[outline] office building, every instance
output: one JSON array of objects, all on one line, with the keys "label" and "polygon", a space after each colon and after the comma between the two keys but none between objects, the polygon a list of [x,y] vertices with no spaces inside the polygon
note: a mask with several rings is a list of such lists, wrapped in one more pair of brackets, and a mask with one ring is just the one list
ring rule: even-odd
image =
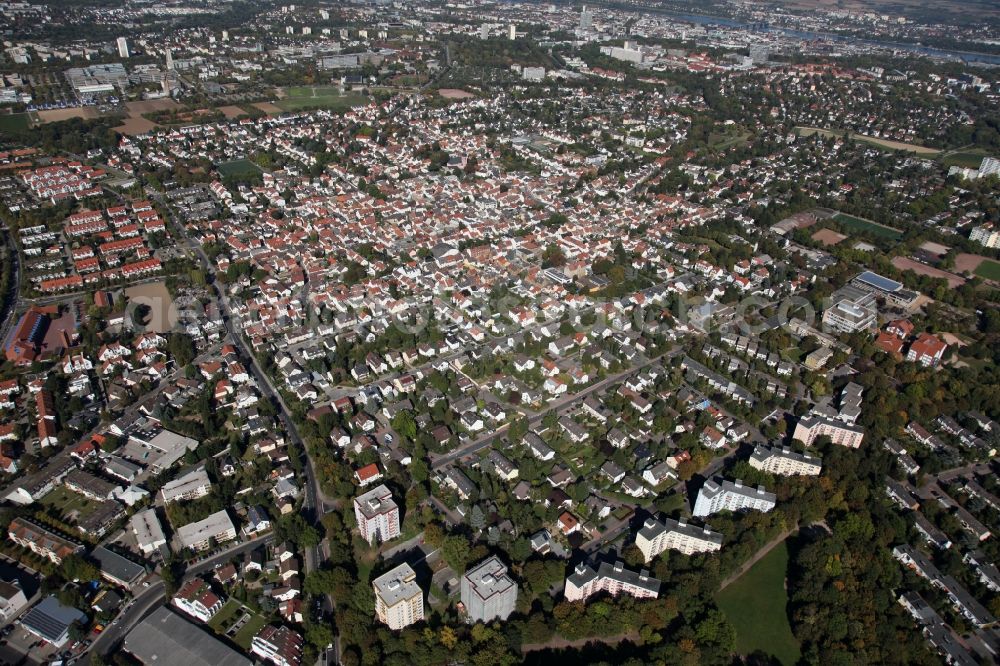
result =
[{"label": "office building", "polygon": [[119,37],[116,42],[118,51],[120,57],[126,59],[130,57],[130,55],[127,40],[125,37]]},{"label": "office building", "polygon": [[819,475],[822,468],[821,460],[817,457],[793,451],[786,447],[780,448],[757,445],[749,460],[750,466],[756,469],[781,476],[802,475]]},{"label": "office building", "polygon": [[399,630],[424,619],[423,593],[416,581],[416,575],[409,564],[404,563],[375,579],[372,584],[376,600],[376,618],[391,629]]},{"label": "office building", "polygon": [[716,481],[709,478],[703,485],[698,494],[692,515],[698,517],[708,516],[721,511],[730,511],[735,512],[750,510],[768,512],[776,506],[776,496],[772,493],[768,492],[761,486],[754,488],[744,486],[741,480],[732,481],[726,480]]},{"label": "office building", "polygon": [[251,652],[255,655],[276,666],[299,666],[302,660],[303,640],[302,635],[284,626],[265,625],[253,638],[251,644]]},{"label": "office building", "polygon": [[636,545],[643,554],[647,563],[666,550],[675,550],[687,555],[716,552],[721,549],[723,535],[712,531],[707,527],[700,527],[666,517],[662,522],[650,517],[645,522],[636,537]]},{"label": "office building", "polygon": [[187,524],[177,529],[177,537],[182,548],[190,548],[196,551],[204,550],[216,544],[231,540],[236,538],[236,530],[226,510],[221,510],[200,521]]},{"label": "office building", "polygon": [[172,600],[173,605],[180,609],[190,616],[207,623],[225,604],[225,600],[214,593],[206,581],[196,577],[189,581],[180,588]]},{"label": "office building", "polygon": [[859,448],[864,436],[864,431],[860,428],[846,424],[842,421],[819,415],[811,415],[800,418],[793,433],[793,439],[800,441],[810,447],[819,436],[828,436],[834,443],[851,448]]},{"label": "office building", "polygon": [[166,544],[166,540],[162,527],[154,509],[146,509],[133,515],[131,519],[131,526],[137,540],[137,544],[144,555],[150,556]]},{"label": "office building", "polygon": [[400,535],[399,516],[399,510],[392,497],[391,493],[384,484],[379,486],[355,498],[354,503],[355,515],[358,527],[362,537],[369,543],[382,542],[395,538]]},{"label": "office building", "polygon": [[160,606],[142,621],[124,638],[123,649],[146,666],[174,664],[180,663],[184,666],[252,666],[251,661],[196,625],[184,619],[164,606]]},{"label": "office building", "polygon": [[597,593],[606,592],[613,597],[623,593],[638,598],[657,598],[660,581],[649,576],[647,571],[643,569],[638,573],[625,569],[621,560],[614,564],[602,562],[597,570],[584,563],[578,564],[574,571],[565,581],[564,596],[567,601],[582,601]]},{"label": "office building", "polygon": [[848,333],[874,329],[877,325],[877,312],[874,306],[873,299],[866,299],[852,300],[848,298],[844,298],[825,310],[823,314],[822,322],[826,330],[837,332]]},{"label": "office building", "polygon": [[482,622],[487,623],[495,619],[506,620],[514,610],[517,597],[517,586],[508,574],[507,567],[494,555],[464,574],[461,580],[461,599],[470,622]]}]

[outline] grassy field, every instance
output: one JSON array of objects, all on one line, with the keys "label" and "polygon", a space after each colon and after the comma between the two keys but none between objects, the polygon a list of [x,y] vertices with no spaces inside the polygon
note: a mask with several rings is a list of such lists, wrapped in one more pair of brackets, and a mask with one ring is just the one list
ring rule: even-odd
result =
[{"label": "grassy field", "polygon": [[788,600],[784,585],[789,558],[786,543],[781,543],[734,582],[717,595],[716,601],[736,630],[736,650],[745,656],[759,649],[773,656],[786,666],[791,666],[797,662],[800,656],[800,648],[791,630],[786,611]]},{"label": "grassy field", "polygon": [[15,114],[8,114],[0,115],[0,132],[22,132],[30,129],[30,117],[28,113],[19,113]]},{"label": "grassy field", "polygon": [[849,231],[864,232],[874,236],[891,240],[898,240],[902,235],[901,231],[888,227],[876,224],[866,220],[842,213],[839,213],[833,217],[833,220]]},{"label": "grassy field", "polygon": [[990,260],[984,260],[975,270],[976,275],[985,279],[991,280],[1000,281],[1000,263]]},{"label": "grassy field", "polygon": [[229,599],[226,603],[207,623],[210,628],[217,632],[223,632],[226,624],[236,613],[241,607],[241,603],[234,599]]},{"label": "grassy field", "polygon": [[843,137],[849,135],[852,140],[869,144],[875,147],[895,151],[911,152],[923,156],[936,156],[940,154],[940,150],[916,144],[896,141],[869,136],[841,130],[833,130],[810,127],[796,127],[795,131],[801,136],[807,137],[815,134],[819,134],[825,137]]},{"label": "grassy field", "polygon": [[287,96],[283,99],[276,101],[275,105],[285,111],[294,111],[313,108],[320,108],[343,112],[355,106],[363,105],[368,103],[368,98],[354,93],[341,93],[337,86],[297,86],[287,89]]},{"label": "grassy field", "polygon": [[945,166],[957,166],[967,168],[978,168],[987,153],[979,149],[972,149],[965,151],[959,151],[952,153],[943,154],[940,158],[941,163]]},{"label": "grassy field", "polygon": [[253,638],[267,622],[266,618],[259,614],[253,614],[243,627],[237,632],[233,639],[235,643],[245,650],[249,650]]},{"label": "grassy field", "polygon": [[42,498],[40,502],[43,506],[55,508],[60,515],[67,519],[72,513],[74,522],[89,515],[99,507],[99,503],[68,489],[64,486],[60,486]]},{"label": "grassy field", "polygon": [[247,179],[251,179],[257,176],[261,173],[261,169],[254,163],[246,159],[241,159],[218,164],[216,167],[223,178],[233,177]]}]

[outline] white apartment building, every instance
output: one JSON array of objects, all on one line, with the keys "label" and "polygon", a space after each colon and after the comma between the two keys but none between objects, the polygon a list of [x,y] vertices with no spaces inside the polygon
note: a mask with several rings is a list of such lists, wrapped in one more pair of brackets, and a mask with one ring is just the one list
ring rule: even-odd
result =
[{"label": "white apartment building", "polygon": [[154,509],[146,509],[133,515],[131,519],[131,526],[137,540],[137,544],[144,555],[149,556],[166,544],[166,538],[159,520]]},{"label": "white apartment building", "polygon": [[375,488],[355,498],[354,503],[355,515],[358,527],[362,537],[369,543],[382,542],[398,537],[400,533],[399,516],[399,510],[392,497],[391,493],[385,485],[380,485]]},{"label": "white apartment building", "polygon": [[180,501],[188,501],[207,496],[211,491],[211,482],[204,467],[200,467],[166,484],[160,490],[164,504]]},{"label": "white apartment building", "polygon": [[769,447],[758,444],[749,460],[750,466],[756,469],[781,476],[803,475],[818,476],[822,468],[821,460],[817,457],[793,451],[787,448]]},{"label": "white apartment building", "polygon": [[416,575],[409,564],[404,563],[377,578],[372,583],[376,601],[376,619],[394,630],[399,630],[424,619],[423,593],[416,581]]},{"label": "white apartment building", "polygon": [[859,448],[865,435],[863,429],[847,425],[841,421],[817,415],[810,415],[800,419],[793,433],[793,439],[800,441],[808,446],[812,445],[819,436],[829,436],[833,443],[851,448]]},{"label": "white apartment building", "polygon": [[642,553],[647,563],[666,550],[675,550],[689,556],[694,554],[716,552],[721,549],[723,535],[712,531],[707,527],[700,527],[666,517],[662,522],[651,517],[647,519],[637,535],[635,543]]},{"label": "white apartment building", "polygon": [[578,564],[573,573],[565,580],[564,595],[567,602],[580,601],[600,592],[606,592],[614,596],[624,593],[637,598],[657,598],[660,581],[649,576],[647,570],[642,570],[638,573],[625,569],[622,562],[618,561],[614,565],[604,561],[596,571],[585,563]]},{"label": "white apartment building", "polygon": [[994,228],[992,224],[986,224],[973,228],[969,236],[970,240],[977,242],[989,248],[995,248],[1000,247],[1000,230]]},{"label": "white apartment building", "polygon": [[746,510],[755,510],[767,513],[776,506],[776,496],[772,493],[766,491],[763,487],[753,488],[744,486],[741,480],[732,481],[726,480],[717,481],[710,479],[704,483],[699,492],[692,515],[698,517],[704,517],[726,510],[736,512]]},{"label": "white apartment building", "polygon": [[174,605],[190,616],[206,623],[224,606],[225,600],[213,592],[208,584],[200,578],[194,578],[180,588],[172,601]]},{"label": "white apartment building", "polygon": [[236,529],[226,511],[221,510],[202,520],[182,526],[177,529],[177,538],[182,548],[190,548],[196,551],[208,549],[213,543],[220,543],[231,540],[236,538]]}]

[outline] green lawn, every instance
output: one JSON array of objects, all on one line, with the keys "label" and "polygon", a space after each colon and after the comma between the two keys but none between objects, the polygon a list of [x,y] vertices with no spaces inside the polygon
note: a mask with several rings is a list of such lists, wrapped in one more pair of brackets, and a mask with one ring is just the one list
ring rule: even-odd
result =
[{"label": "green lawn", "polygon": [[976,275],[985,279],[1000,281],[1000,263],[990,260],[985,260],[975,269],[975,275]]},{"label": "green lawn", "polygon": [[[45,506],[55,508],[60,515],[68,522],[74,522],[89,515],[99,507],[99,503],[94,501],[63,486],[60,486],[41,498],[40,503]],[[71,521],[66,518],[72,512],[78,512],[74,519]]]},{"label": "green lawn", "polygon": [[223,607],[207,623],[209,627],[218,633],[224,633],[224,626],[238,612],[242,605],[239,601],[230,598]]},{"label": "green lawn", "polygon": [[941,163],[945,166],[958,166],[968,168],[978,168],[987,152],[979,149],[970,149],[972,150],[954,152],[942,155],[940,159]]},{"label": "green lawn", "polygon": [[266,618],[259,614],[253,614],[249,620],[244,625],[236,634],[232,639],[235,643],[245,650],[249,649],[253,638],[267,622]]},{"label": "green lawn", "polygon": [[893,240],[898,240],[902,235],[901,231],[842,213],[838,213],[832,219],[848,231],[853,231],[864,232],[877,237]]},{"label": "green lawn", "polygon": [[364,105],[370,101],[367,97],[353,93],[341,93],[337,86],[297,86],[287,89],[287,98],[276,101],[275,105],[285,111],[294,111],[313,108],[320,108],[343,112],[355,106]]},{"label": "green lawn", "polygon": [[234,177],[245,179],[252,179],[261,174],[261,169],[254,163],[246,159],[240,159],[222,163],[215,166],[223,178]]},{"label": "green lawn", "polygon": [[28,113],[19,113],[15,114],[6,114],[0,115],[0,132],[22,132],[30,129],[30,117]]},{"label": "green lawn", "polygon": [[744,655],[760,650],[773,656],[786,666],[791,666],[797,662],[800,656],[800,648],[791,630],[786,611],[788,599],[784,584],[789,558],[786,544],[782,542],[732,584],[717,594],[716,601],[736,630],[736,650]]}]

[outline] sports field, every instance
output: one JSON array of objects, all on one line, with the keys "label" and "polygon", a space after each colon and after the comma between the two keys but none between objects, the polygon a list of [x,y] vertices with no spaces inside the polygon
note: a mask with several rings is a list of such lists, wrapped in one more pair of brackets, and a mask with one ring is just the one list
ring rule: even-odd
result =
[{"label": "sports field", "polygon": [[216,167],[223,178],[233,177],[239,179],[253,179],[261,173],[261,169],[254,163],[246,159],[240,159],[228,162],[220,163]]},{"label": "sports field", "polygon": [[984,259],[975,270],[975,275],[989,280],[1000,281],[1000,263],[988,259]]},{"label": "sports field", "polygon": [[0,132],[22,132],[30,129],[30,115],[27,113],[19,113],[15,114],[6,114],[0,115]]},{"label": "sports field", "polygon": [[871,222],[866,220],[842,213],[839,213],[833,217],[833,220],[849,231],[862,232],[878,237],[893,240],[897,240],[902,236],[902,232],[896,229]]},{"label": "sports field", "polygon": [[355,93],[342,93],[337,86],[296,86],[286,89],[286,96],[275,102],[276,106],[285,111],[294,111],[319,108],[342,112],[356,106],[362,106],[368,103],[368,98]]},{"label": "sports field", "polygon": [[800,659],[800,647],[791,630],[787,614],[788,597],[785,587],[785,581],[789,559],[787,545],[783,542],[755,564],[737,580],[717,594],[716,601],[736,631],[736,650],[744,656],[759,650],[771,655],[786,666],[793,666]]}]

